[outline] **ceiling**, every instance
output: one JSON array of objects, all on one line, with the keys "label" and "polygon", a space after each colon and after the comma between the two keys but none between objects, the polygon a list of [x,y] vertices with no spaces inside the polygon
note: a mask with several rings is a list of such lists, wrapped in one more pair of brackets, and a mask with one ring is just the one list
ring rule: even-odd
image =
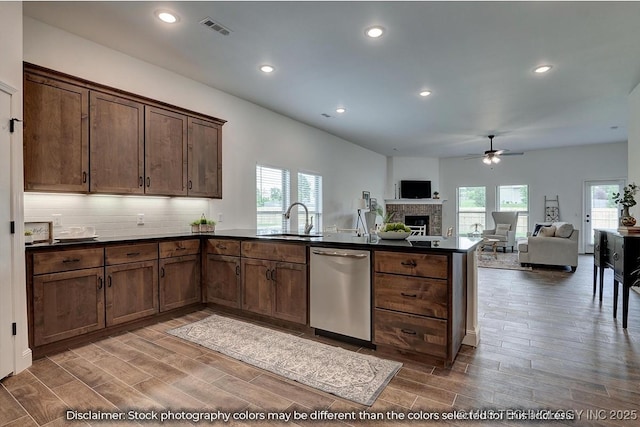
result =
[{"label": "ceiling", "polygon": [[[640,2],[283,2],[119,2],[23,2],[24,14],[257,104],[387,156],[453,157],[481,153],[489,148],[488,134],[495,134],[494,147],[514,151],[525,151],[564,146],[627,141],[628,94],[640,81]],[[167,8],[179,15],[179,22],[171,25],[158,21],[153,12]],[[226,37],[200,24],[206,16],[232,30]],[[380,39],[366,38],[364,29],[377,24],[387,29]],[[552,70],[542,76],[532,72],[539,64],[552,64]],[[276,67],[275,73],[264,74],[257,69],[265,62]],[[417,95],[424,88],[433,92],[428,98]],[[341,106],[348,110],[341,115],[334,110]]]}]

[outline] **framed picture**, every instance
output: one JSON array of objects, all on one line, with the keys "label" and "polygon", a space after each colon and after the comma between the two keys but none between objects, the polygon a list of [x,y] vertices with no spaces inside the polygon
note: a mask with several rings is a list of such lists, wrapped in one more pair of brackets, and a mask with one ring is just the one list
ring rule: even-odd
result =
[{"label": "framed picture", "polygon": [[25,232],[29,231],[32,233],[33,243],[53,243],[53,222],[24,222],[24,228]]},{"label": "framed picture", "polygon": [[375,198],[370,198],[370,210],[372,211],[376,211],[378,206],[377,199]]},{"label": "framed picture", "polygon": [[362,193],[362,197],[365,201],[365,207],[366,209],[370,209],[371,208],[370,203],[370,192],[368,191],[363,191]]}]

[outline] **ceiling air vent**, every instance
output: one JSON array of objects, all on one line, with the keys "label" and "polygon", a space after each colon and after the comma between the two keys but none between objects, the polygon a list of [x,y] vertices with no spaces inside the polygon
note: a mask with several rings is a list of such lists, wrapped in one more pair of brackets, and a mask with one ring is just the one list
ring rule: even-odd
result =
[{"label": "ceiling air vent", "polygon": [[213,21],[210,17],[206,17],[206,18],[199,22],[203,25],[214,31],[218,32],[222,35],[227,36],[230,34],[231,30],[220,24]]}]

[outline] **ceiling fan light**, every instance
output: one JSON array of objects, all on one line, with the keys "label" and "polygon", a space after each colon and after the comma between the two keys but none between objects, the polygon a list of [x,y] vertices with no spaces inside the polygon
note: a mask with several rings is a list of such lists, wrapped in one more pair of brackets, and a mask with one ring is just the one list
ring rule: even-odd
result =
[{"label": "ceiling fan light", "polygon": [[492,162],[491,158],[489,157],[483,157],[483,163],[488,164],[486,165],[490,165]]},{"label": "ceiling fan light", "polygon": [[500,158],[496,156],[493,156],[491,159],[492,162],[496,164],[500,162]]}]

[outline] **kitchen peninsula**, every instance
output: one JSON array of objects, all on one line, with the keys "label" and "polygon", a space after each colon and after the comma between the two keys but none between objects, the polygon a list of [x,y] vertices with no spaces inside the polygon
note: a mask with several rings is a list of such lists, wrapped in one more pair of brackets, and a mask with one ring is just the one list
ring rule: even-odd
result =
[{"label": "kitchen peninsula", "polygon": [[478,342],[475,249],[478,242],[465,237],[426,236],[419,241],[382,240],[369,236],[358,237],[343,233],[326,233],[321,236],[257,234],[255,230],[217,230],[215,234],[179,234],[99,239],[87,242],[43,244],[30,246],[26,249],[29,338],[35,357],[40,357],[102,337],[202,308],[206,304],[216,310],[297,329],[309,328],[309,252],[314,248],[339,248],[369,251],[371,255],[371,305],[372,345],[381,350],[404,354],[417,360],[436,360],[448,366],[452,363],[462,343],[476,346]]}]

